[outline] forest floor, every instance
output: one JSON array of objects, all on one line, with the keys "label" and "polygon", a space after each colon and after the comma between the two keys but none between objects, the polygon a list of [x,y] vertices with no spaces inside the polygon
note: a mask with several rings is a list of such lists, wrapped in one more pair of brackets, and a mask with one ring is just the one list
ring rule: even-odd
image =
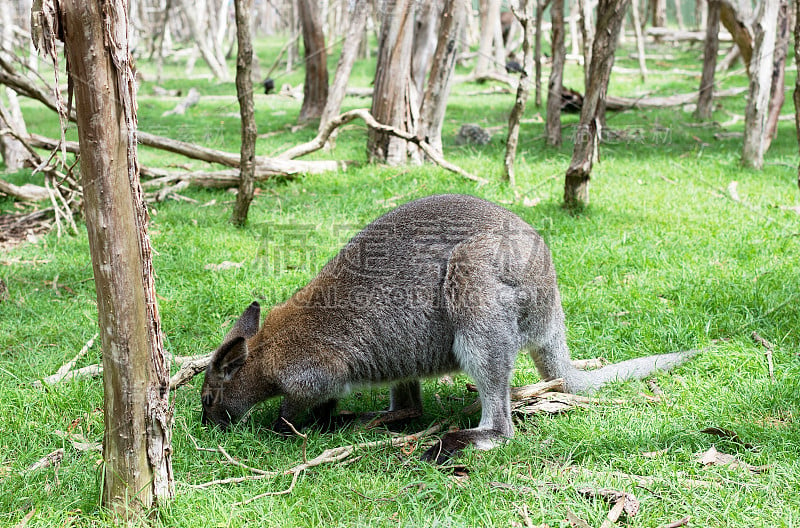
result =
[{"label": "forest floor", "polygon": [[[534,226],[550,245],[557,269],[573,357],[617,360],[677,350],[701,349],[705,352],[674,372],[639,381],[612,384],[596,395],[597,401],[556,414],[518,415],[516,437],[489,452],[468,450],[455,466],[444,470],[419,461],[424,440],[389,446],[390,432],[354,426],[330,434],[308,431],[307,440],[279,438],[268,429],[278,413],[276,400],[257,406],[249,421],[225,433],[200,426],[200,376],[173,393],[176,499],[160,509],[153,523],[163,527],[233,526],[571,526],[577,518],[599,527],[613,505],[598,490],[611,489],[635,496],[639,512],[624,512],[617,525],[655,527],[690,518],[689,526],[800,526],[800,220],[794,123],[782,120],[762,171],[744,169],[739,164],[745,95],[718,99],[713,122],[695,122],[689,106],[612,113],[591,184],[591,206],[576,214],[560,206],[578,116],[565,115],[563,148],[544,146],[544,110],[530,102],[521,129],[516,192],[501,181],[505,125],[514,97],[487,84],[460,84],[452,92],[444,130],[444,157],[490,182],[481,186],[432,165],[391,167],[366,164],[366,126],[356,121],[340,131],[335,148],[308,157],[356,161],[347,171],[269,180],[259,184],[246,227],[238,229],[229,224],[233,195],[224,190],[189,188],[179,192],[185,199],[152,204],[150,229],[166,349],[180,357],[212,351],[236,317],[255,298],[266,307],[282,302],[321,268],[355,232],[378,216],[413,198],[444,192],[470,193],[506,206]],[[110,526],[114,523],[100,507],[103,386],[99,377],[64,382],[44,389],[33,386],[72,358],[97,333],[97,311],[88,244],[84,230],[77,236],[24,232],[24,243],[0,246],[0,526]],[[168,67],[161,85],[168,89],[196,87],[204,97],[183,116],[161,116],[181,99],[153,95],[153,65],[141,62],[144,80],[139,93],[139,122],[141,130],[238,153],[239,122],[234,83],[218,83],[196,76],[187,80],[179,64]],[[640,82],[628,44],[621,49],[609,92],[622,97],[665,96],[697,90],[703,49],[653,46],[648,82]],[[273,155],[315,136],[315,126],[294,127],[301,102],[289,96],[257,94],[258,154]],[[403,430],[410,435],[433,425],[467,427],[479,418],[465,410],[476,397],[465,388],[468,377],[456,376],[424,383],[425,414]],[[353,412],[375,411],[388,405],[388,389],[363,387],[341,402],[341,409]],[[172,170],[202,170],[205,164],[142,147],[141,164]],[[58,138],[58,117],[28,101],[24,109],[30,131]],[[343,460],[285,473],[328,449],[375,441],[387,443],[358,448]],[[463,123],[476,123],[493,133],[488,145],[457,144],[455,135]],[[539,381],[531,359],[520,354],[513,386]],[[196,489],[211,480],[255,475],[248,467],[282,474]],[[718,75],[720,90],[748,85],[742,69]],[[375,63],[361,62],[354,71],[352,85],[369,87]],[[31,211],[0,196],[0,218]],[[262,64],[269,64],[282,42],[257,45]],[[564,84],[581,90],[583,73],[571,63]],[[99,340],[77,364],[80,368],[100,361]],[[42,181],[25,171],[4,177],[17,184]],[[302,71],[278,76],[276,85],[302,83]],[[753,339],[754,332],[771,343],[772,376],[763,344]],[[369,99],[347,98],[344,110],[368,106]],[[63,448],[44,468],[36,462]]]}]

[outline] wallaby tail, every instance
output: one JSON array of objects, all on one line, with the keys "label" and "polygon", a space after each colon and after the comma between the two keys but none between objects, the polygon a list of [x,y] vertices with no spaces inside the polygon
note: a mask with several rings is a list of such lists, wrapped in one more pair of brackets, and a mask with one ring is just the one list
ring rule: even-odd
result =
[{"label": "wallaby tail", "polygon": [[686,351],[650,356],[633,359],[609,365],[593,371],[583,371],[573,368],[565,377],[565,389],[571,393],[591,392],[598,389],[605,383],[616,380],[641,379],[658,370],[667,371],[685,362],[701,351],[698,350]]}]

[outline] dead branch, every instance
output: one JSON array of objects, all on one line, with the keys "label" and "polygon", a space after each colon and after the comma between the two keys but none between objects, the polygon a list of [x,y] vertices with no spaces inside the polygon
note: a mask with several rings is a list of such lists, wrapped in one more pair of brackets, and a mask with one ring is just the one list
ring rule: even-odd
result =
[{"label": "dead branch", "polygon": [[31,183],[26,183],[21,186],[15,185],[0,179],[0,192],[7,194],[18,200],[26,202],[37,202],[43,200],[48,199],[50,195],[49,191],[45,188]]},{"label": "dead branch", "polygon": [[331,119],[325,128],[319,132],[315,138],[308,142],[291,148],[278,156],[275,160],[291,160],[322,149],[333,131],[357,118],[362,119],[370,128],[390,134],[417,145],[433,162],[445,169],[482,184],[487,184],[487,180],[476,176],[447,161],[430,146],[427,142],[412,134],[398,129],[389,125],[385,125],[378,122],[367,109],[355,109],[344,113],[335,118]]},{"label": "dead branch", "polygon": [[200,93],[193,86],[189,91],[185,99],[181,101],[171,110],[166,111],[162,113],[161,117],[165,117],[171,115],[184,115],[188,108],[196,105],[200,100]]},{"label": "dead branch", "polygon": [[[696,90],[695,92],[662,97],[652,97],[632,98],[609,96],[607,98],[607,109],[611,111],[622,111],[631,109],[646,108],[665,108],[683,105],[696,102],[698,95]],[[743,87],[721,90],[714,93],[714,98],[733,96],[746,92],[748,89]]]},{"label": "dead branch", "polygon": [[31,466],[26,470],[30,472],[49,467],[53,466],[58,467],[63,459],[65,451],[64,448],[59,448],[43,457]]},{"label": "dead branch", "polygon": [[601,368],[609,363],[608,360],[603,357],[596,357],[598,358],[578,359],[573,359],[571,362],[574,367],[581,370],[591,370]]},{"label": "dead branch", "polygon": [[179,387],[187,383],[195,376],[206,369],[211,359],[211,354],[191,358],[182,364],[178,372],[171,377],[170,382],[170,390],[174,390]]},{"label": "dead branch", "polygon": [[199,484],[187,484],[190,488],[203,489],[222,484],[236,484],[252,480],[267,478],[272,478],[282,475],[292,474],[296,476],[304,471],[323,464],[339,462],[344,460],[358,450],[382,446],[398,447],[410,442],[416,442],[423,438],[433,435],[441,430],[441,424],[436,424],[418,433],[394,438],[388,441],[382,440],[349,445],[326,449],[316,457],[298,464],[287,470],[270,471],[256,470],[238,462],[234,461],[236,465],[249,469],[257,474],[246,476],[215,480]]},{"label": "dead branch", "polygon": [[70,374],[79,360],[85,356],[88,351],[93,345],[95,340],[99,334],[96,333],[73,358],[58,369],[56,373],[43,379],[44,380],[34,382],[34,387],[40,388],[46,385],[52,385],[61,381]]}]

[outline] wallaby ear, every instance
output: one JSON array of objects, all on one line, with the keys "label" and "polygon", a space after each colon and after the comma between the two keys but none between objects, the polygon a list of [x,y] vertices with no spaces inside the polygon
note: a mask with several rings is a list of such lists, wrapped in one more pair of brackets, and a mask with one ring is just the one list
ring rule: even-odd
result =
[{"label": "wallaby ear", "polygon": [[229,381],[244,364],[248,354],[247,344],[245,338],[241,336],[237,336],[221,345],[212,358],[212,365],[215,371],[221,375],[223,381]]},{"label": "wallaby ear", "polygon": [[260,318],[260,307],[259,303],[254,301],[250,304],[231,329],[223,340],[223,344],[237,337],[241,337],[248,339],[256,334],[259,328]]}]

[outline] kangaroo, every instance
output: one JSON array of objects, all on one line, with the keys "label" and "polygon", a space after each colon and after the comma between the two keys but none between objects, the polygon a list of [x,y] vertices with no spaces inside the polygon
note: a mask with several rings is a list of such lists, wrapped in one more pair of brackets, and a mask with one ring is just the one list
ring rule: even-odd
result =
[{"label": "kangaroo", "polygon": [[512,212],[482,199],[460,195],[438,195],[415,200],[385,214],[364,228],[304,287],[268,313],[259,329],[260,308],[256,301],[249,306],[212,356],[202,388],[203,422],[225,427],[239,419],[254,405],[269,398],[284,396],[274,429],[288,434],[287,422],[298,424],[308,410],[312,421],[329,420],[339,398],[355,386],[390,383],[390,412],[422,409],[420,379],[462,370],[475,381],[483,409],[478,427],[448,433],[422,457],[440,464],[469,445],[486,450],[514,436],[510,404],[510,380],[519,350],[528,350],[542,379],[563,378],[567,392],[589,392],[614,379],[642,378],[657,369],[669,369],[686,361],[694,352],[678,352],[629,360],[592,371],[581,371],[572,366],[565,336],[565,324],[553,262],[545,242],[535,230]]}]

